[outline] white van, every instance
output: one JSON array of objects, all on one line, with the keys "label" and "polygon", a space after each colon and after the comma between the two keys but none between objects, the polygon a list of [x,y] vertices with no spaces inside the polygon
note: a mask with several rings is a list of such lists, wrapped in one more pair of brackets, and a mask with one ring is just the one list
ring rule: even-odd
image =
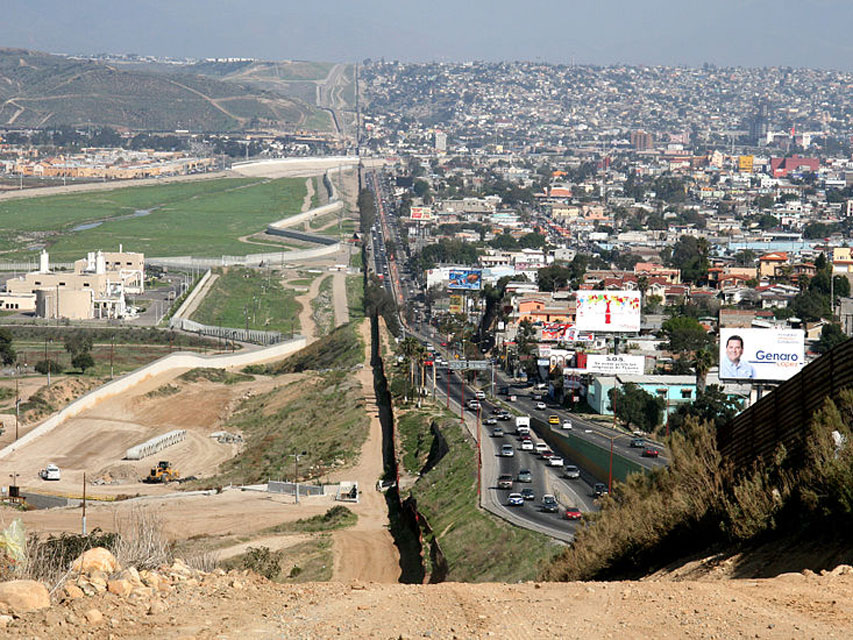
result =
[{"label": "white van", "polygon": [[49,464],[43,469],[39,471],[39,476],[44,480],[59,481],[61,478],[60,468],[53,463]]},{"label": "white van", "polygon": [[484,391],[480,390],[476,391],[475,396],[477,400],[484,400],[486,399],[486,395]]}]

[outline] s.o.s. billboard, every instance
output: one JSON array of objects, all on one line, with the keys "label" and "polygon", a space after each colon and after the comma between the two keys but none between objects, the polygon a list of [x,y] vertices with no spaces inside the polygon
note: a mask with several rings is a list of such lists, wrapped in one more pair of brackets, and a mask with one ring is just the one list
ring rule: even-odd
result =
[{"label": "s.o.s. billboard", "polygon": [[580,331],[607,332],[639,332],[641,322],[641,294],[637,291],[578,291],[576,296],[577,300],[576,315],[576,328]]},{"label": "s.o.s. billboard", "polygon": [[449,275],[449,281],[448,288],[454,290],[481,290],[482,270],[478,269],[465,269],[463,270],[450,270]]},{"label": "s.o.s. billboard", "polygon": [[719,362],[719,378],[725,380],[736,380],[779,381],[786,380],[799,372],[805,363],[804,334],[803,330],[785,329],[746,329],[722,328],[720,333]]}]

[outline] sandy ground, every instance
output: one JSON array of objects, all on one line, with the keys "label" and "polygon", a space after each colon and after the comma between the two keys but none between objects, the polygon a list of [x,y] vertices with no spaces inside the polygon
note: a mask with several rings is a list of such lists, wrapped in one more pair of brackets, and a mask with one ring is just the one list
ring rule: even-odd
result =
[{"label": "sandy ground", "polygon": [[[359,516],[356,526],[333,533],[334,559],[333,580],[345,581],[354,579],[376,582],[396,582],[400,575],[399,554],[388,528],[389,524],[384,494],[376,490],[376,485],[383,471],[382,450],[382,434],[373,386],[372,369],[366,366],[358,371],[357,377],[362,386],[370,419],[370,429],[368,438],[363,447],[358,463],[355,468],[339,472],[333,481],[354,480],[359,483],[360,503],[346,505]],[[363,320],[359,328],[366,349],[365,362],[369,362],[369,350],[370,339],[368,322]]]},{"label": "sandy ground", "polygon": [[333,303],[335,322],[335,327],[349,322],[349,316],[346,286],[346,272],[336,272],[333,277]]},{"label": "sandy ground", "polygon": [[301,209],[301,212],[305,212],[309,210],[311,205],[312,198],[314,194],[314,186],[312,178],[306,178],[306,192]]},{"label": "sandy ground", "polygon": [[307,292],[302,295],[295,297],[295,300],[303,306],[298,316],[301,328],[300,332],[306,339],[306,345],[317,339],[317,329],[312,314],[313,310],[311,306],[311,301],[317,296],[323,276],[318,274],[313,280]]}]

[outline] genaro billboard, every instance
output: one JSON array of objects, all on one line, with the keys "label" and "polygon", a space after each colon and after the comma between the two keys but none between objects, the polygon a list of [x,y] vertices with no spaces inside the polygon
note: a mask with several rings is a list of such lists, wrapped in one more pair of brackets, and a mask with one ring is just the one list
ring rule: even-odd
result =
[{"label": "genaro billboard", "polygon": [[640,331],[641,294],[637,291],[577,291],[576,325],[577,331],[608,332],[636,332]]},{"label": "genaro billboard", "polygon": [[719,377],[724,380],[745,380],[780,381],[788,379],[800,371],[805,364],[804,353],[804,334],[803,330],[751,329],[721,328],[720,333],[719,362],[720,360]]},{"label": "genaro billboard", "polygon": [[450,270],[449,275],[449,281],[448,288],[454,290],[471,290],[475,291],[480,290],[482,278],[482,270],[478,269],[462,269],[458,270]]}]

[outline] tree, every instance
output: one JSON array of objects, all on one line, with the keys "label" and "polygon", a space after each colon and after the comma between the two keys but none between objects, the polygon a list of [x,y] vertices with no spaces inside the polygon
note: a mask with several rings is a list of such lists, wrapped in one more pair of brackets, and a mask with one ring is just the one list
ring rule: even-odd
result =
[{"label": "tree", "polygon": [[709,247],[707,241],[690,236],[681,236],[675,244],[667,261],[669,265],[680,270],[682,279],[687,282],[699,284],[707,280],[707,274],[709,265],[708,258]]},{"label": "tree", "polygon": [[81,369],[81,373],[85,373],[85,369],[92,368],[95,364],[94,359],[88,351],[83,351],[73,356],[71,360],[71,366]]},{"label": "tree", "polygon": [[35,371],[41,375],[45,375],[49,372],[54,374],[62,372],[62,365],[57,361],[52,359],[50,360],[39,360],[34,366]]},{"label": "tree", "polygon": [[822,327],[820,338],[814,347],[815,351],[822,354],[827,352],[836,346],[846,341],[848,338],[841,329],[839,325],[833,323],[827,324]]},{"label": "tree", "polygon": [[665,402],[662,398],[651,395],[633,383],[627,383],[620,388],[616,387],[609,391],[610,403],[615,416],[629,428],[633,424],[645,431],[651,431],[661,423],[662,414],[665,407]]},{"label": "tree", "polygon": [[706,388],[704,392],[698,393],[695,402],[680,405],[670,417],[668,423],[670,431],[680,430],[684,425],[685,421],[690,417],[709,423],[718,429],[730,421],[738,412],[741,406],[741,401],[730,397],[724,393],[721,386],[711,385]]},{"label": "tree", "polygon": [[529,233],[519,238],[518,244],[522,249],[526,248],[533,249],[543,249],[546,244],[546,238],[544,235],[537,233]]},{"label": "tree", "polygon": [[572,271],[568,266],[557,264],[552,264],[537,271],[537,283],[541,291],[555,291],[560,288],[567,286],[569,278],[572,276]]},{"label": "tree", "polygon": [[666,349],[674,353],[694,353],[709,347],[713,340],[702,325],[695,318],[686,316],[676,316],[667,319],[662,325],[662,330],[668,341]]},{"label": "tree", "polygon": [[12,346],[12,342],[13,340],[11,332],[5,328],[0,328],[0,360],[2,364],[8,366],[15,362],[16,358],[17,358],[16,353]]},{"label": "tree", "polygon": [[707,374],[710,368],[714,365],[716,360],[714,352],[708,348],[704,348],[695,352],[693,359],[693,364],[696,374],[696,380],[697,394],[701,394],[705,391]]},{"label": "tree", "polygon": [[496,249],[505,250],[516,250],[518,247],[518,241],[506,230],[502,233],[496,235],[493,239],[489,241],[489,245]]}]

